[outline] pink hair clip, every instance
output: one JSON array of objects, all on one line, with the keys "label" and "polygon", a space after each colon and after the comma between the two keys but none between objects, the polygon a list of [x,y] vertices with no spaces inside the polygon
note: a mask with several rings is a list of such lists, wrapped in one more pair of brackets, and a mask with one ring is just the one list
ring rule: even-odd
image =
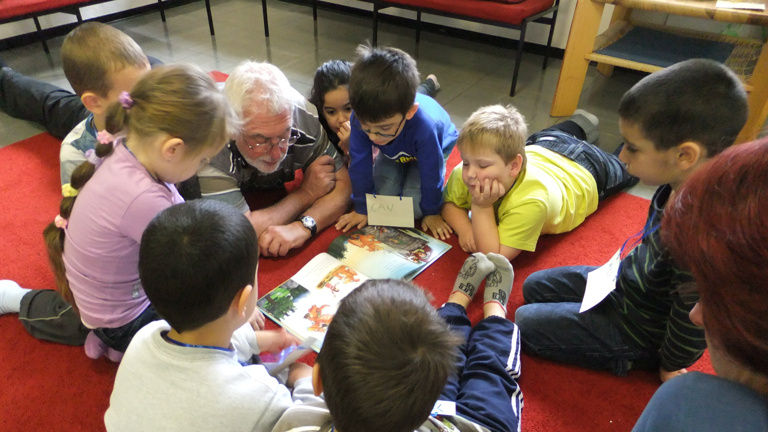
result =
[{"label": "pink hair clip", "polygon": [[133,107],[134,103],[130,95],[127,91],[123,91],[119,96],[118,99],[120,103],[125,109],[129,109]]},{"label": "pink hair clip", "polygon": [[64,218],[60,215],[57,215],[54,220],[54,224],[57,228],[62,229],[66,229],[68,225],[68,220]]},{"label": "pink hair clip", "polygon": [[116,137],[107,131],[106,130],[102,130],[97,133],[97,141],[101,144],[109,145],[113,145],[113,144],[116,139]]}]

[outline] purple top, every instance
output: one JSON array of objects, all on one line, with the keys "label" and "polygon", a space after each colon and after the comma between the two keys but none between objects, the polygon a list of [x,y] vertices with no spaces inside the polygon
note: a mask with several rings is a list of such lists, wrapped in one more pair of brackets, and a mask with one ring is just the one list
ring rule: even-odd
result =
[{"label": "purple top", "polygon": [[138,270],[140,240],[144,230],[154,216],[167,207],[184,201],[173,185],[157,181],[124,145],[116,144],[113,154],[107,158],[80,192],[70,217],[66,234],[63,256],[68,280],[83,322],[89,328],[115,328],[129,323],[141,314],[150,303],[140,284]]}]

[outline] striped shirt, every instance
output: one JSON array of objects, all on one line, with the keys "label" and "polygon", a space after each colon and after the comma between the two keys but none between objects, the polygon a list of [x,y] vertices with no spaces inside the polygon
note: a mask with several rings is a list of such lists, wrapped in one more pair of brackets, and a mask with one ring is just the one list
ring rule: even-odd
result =
[{"label": "striped shirt", "polygon": [[690,322],[689,313],[698,300],[698,294],[678,291],[680,285],[693,283],[693,276],[688,272],[681,270],[673,260],[668,251],[661,243],[659,226],[661,222],[664,208],[672,192],[670,185],[663,185],[656,191],[651,201],[644,237],[641,243],[622,260],[616,290],[608,297],[614,319],[624,331],[625,339],[640,348],[659,352],[662,368],[667,371],[673,371],[690,366],[701,357],[706,346],[703,329]]}]

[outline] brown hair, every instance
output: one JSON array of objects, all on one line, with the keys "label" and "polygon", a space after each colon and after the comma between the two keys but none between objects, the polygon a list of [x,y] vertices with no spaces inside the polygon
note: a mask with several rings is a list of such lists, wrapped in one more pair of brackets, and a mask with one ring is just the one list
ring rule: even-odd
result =
[{"label": "brown hair", "polygon": [[62,66],[66,77],[75,92],[79,95],[89,91],[105,98],[113,86],[112,79],[113,75],[129,67],[146,68],[149,64],[147,57],[135,41],[123,32],[111,26],[96,22],[87,22],[74,29],[65,37],[61,50]]},{"label": "brown hair", "polygon": [[326,402],[335,426],[346,432],[370,431],[387,432],[410,432],[426,421],[450,374],[454,373],[457,359],[457,348],[464,340],[451,332],[447,324],[436,312],[421,289],[410,283],[398,280],[368,280],[344,298],[329,327],[317,359]]},{"label": "brown hair", "polygon": [[500,156],[505,163],[509,163],[519,155],[523,155],[523,168],[526,162],[525,148],[527,129],[523,115],[513,106],[492,105],[479,108],[467,119],[462,128],[457,139],[457,145],[460,150],[472,151],[479,149],[490,149]]},{"label": "brown hair", "polygon": [[[160,134],[182,139],[191,157],[209,148],[223,145],[230,134],[234,121],[234,115],[225,98],[209,75],[195,66],[178,64],[158,67],[148,72],[136,85],[130,94],[131,102],[127,108],[117,101],[109,107],[107,114],[107,131],[114,134],[122,133],[140,143]],[[65,231],[52,223],[43,230],[50,261],[55,276],[56,282],[63,296],[74,304],[65,275],[62,259]],[[71,187],[80,191],[95,172],[96,166],[87,160],[76,168],[71,177]],[[64,197],[60,205],[60,216],[68,220],[77,197]],[[114,147],[112,143],[100,144],[95,147],[95,154],[101,158],[111,155]]]},{"label": "brown hair", "polygon": [[419,81],[419,74],[415,62],[411,56],[400,49],[389,47],[373,47],[366,45],[361,45],[356,49],[357,57],[352,68],[349,84],[349,92],[350,102],[356,117],[364,122],[375,123],[399,114],[405,115],[414,103]]}]

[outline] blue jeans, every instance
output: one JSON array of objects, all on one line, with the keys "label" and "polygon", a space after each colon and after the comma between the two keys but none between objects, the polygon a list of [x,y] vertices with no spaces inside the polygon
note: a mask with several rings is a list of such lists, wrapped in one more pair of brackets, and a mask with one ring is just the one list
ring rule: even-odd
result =
[{"label": "blue jeans", "polygon": [[632,368],[654,369],[659,367],[659,354],[638,348],[628,343],[620,323],[616,322],[606,301],[583,313],[579,313],[586,285],[587,273],[597,268],[590,266],[571,266],[538,271],[529,276],[523,284],[524,305],[518,308],[515,315],[515,321],[520,329],[523,348],[535,355],[558,362],[599,370],[608,370],[622,377]]},{"label": "blue jeans", "polygon": [[594,176],[597,185],[599,198],[601,200],[637,183],[638,179],[629,174],[624,164],[614,155],[606,152],[584,140],[584,133],[578,125],[571,121],[567,121],[533,134],[526,140],[526,145],[537,145],[569,158],[583,167]]},{"label": "blue jeans", "polygon": [[457,375],[450,377],[439,399],[455,402],[457,414],[487,428],[493,432],[505,432],[518,431],[520,427],[520,416],[523,403],[522,393],[517,382],[520,375],[520,342],[518,329],[512,321],[498,317],[491,317],[481,320],[473,329],[463,307],[454,303],[447,303],[437,311],[446,321],[454,332],[465,338],[467,344],[461,345],[457,366]]},{"label": "blue jeans", "polygon": [[132,321],[120,327],[114,328],[99,328],[92,330],[97,337],[109,347],[120,352],[125,352],[134,335],[142,328],[151,322],[162,319],[157,313],[151,304],[136,318]]}]

